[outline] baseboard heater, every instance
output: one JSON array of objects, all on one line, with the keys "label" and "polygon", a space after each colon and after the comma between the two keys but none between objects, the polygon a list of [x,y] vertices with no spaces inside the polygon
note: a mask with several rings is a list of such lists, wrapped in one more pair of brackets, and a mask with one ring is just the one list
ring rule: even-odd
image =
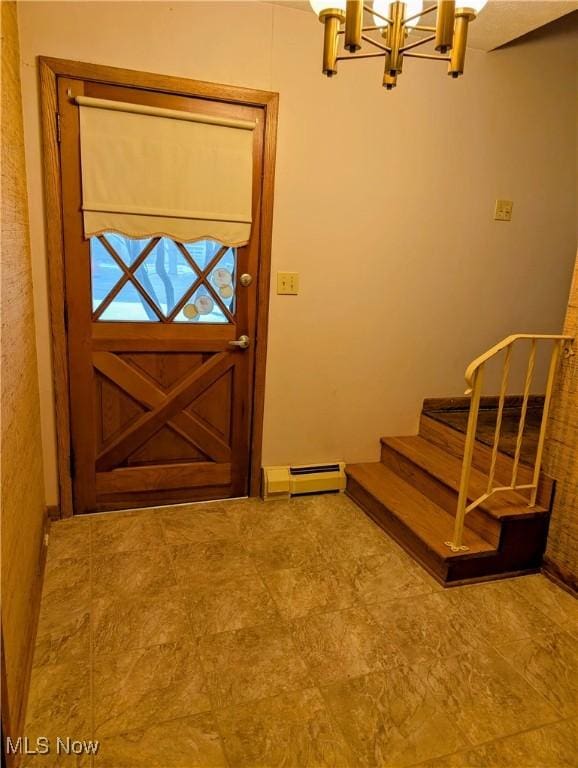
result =
[{"label": "baseboard heater", "polygon": [[342,491],[346,487],[345,462],[335,462],[337,463],[293,466],[279,466],[263,467],[262,495],[265,500],[287,498],[291,496]]}]

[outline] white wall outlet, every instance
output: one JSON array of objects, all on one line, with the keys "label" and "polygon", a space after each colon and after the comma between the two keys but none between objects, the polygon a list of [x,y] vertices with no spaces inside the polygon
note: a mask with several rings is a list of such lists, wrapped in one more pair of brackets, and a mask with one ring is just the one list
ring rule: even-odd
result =
[{"label": "white wall outlet", "polygon": [[277,294],[282,295],[296,295],[299,291],[299,273],[293,272],[277,272]]},{"label": "white wall outlet", "polygon": [[497,199],[495,205],[494,220],[501,221],[511,221],[512,217],[513,201],[507,200]]}]

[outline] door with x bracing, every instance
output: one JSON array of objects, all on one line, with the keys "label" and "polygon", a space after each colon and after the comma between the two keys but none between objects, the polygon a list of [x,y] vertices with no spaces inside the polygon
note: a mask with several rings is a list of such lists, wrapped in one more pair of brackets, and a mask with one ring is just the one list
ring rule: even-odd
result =
[{"label": "door with x bracing", "polygon": [[[239,496],[248,493],[259,250],[259,221],[263,135],[258,108],[100,83],[62,78],[59,82],[60,150],[64,227],[66,298],[74,508],[76,513]],[[82,227],[79,117],[69,93],[254,120],[253,221],[251,240],[245,247],[232,248],[208,239],[189,243],[160,236],[137,240],[109,231],[85,240]]]}]

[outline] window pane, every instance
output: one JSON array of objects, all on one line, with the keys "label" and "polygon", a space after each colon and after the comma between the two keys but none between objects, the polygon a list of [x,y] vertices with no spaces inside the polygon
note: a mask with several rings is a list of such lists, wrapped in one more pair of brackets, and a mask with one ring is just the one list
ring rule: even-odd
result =
[{"label": "window pane", "polygon": [[179,301],[198,279],[198,275],[173,241],[164,237],[150,253],[136,272],[137,278],[148,294],[162,311],[165,316],[169,315]]},{"label": "window pane", "polygon": [[228,249],[219,261],[211,273],[210,278],[212,285],[229,311],[234,314],[235,287],[235,258],[236,254],[234,249]]},{"label": "window pane", "polygon": [[[214,240],[180,244],[168,238],[160,238],[135,271],[130,274],[126,283],[98,319],[99,321],[158,322],[159,318],[137,288],[139,286],[167,319],[184,297],[192,292],[174,320],[178,322],[229,323],[220,301],[232,315],[235,311],[236,273],[236,248],[225,248]],[[126,275],[118,262],[122,261],[130,268],[147,247],[151,246],[151,239],[134,240],[115,233],[108,233],[104,236],[90,238],[93,312],[97,309]],[[218,260],[209,273],[200,278],[199,273],[204,272],[217,256]],[[111,248],[117,258],[110,254]]]},{"label": "window pane", "polygon": [[90,242],[91,272],[92,284],[92,308],[94,312],[101,303],[104,298],[109,294],[121,278],[123,273],[121,269],[97,237],[91,237]]},{"label": "window pane", "polygon": [[104,236],[108,242],[122,260],[129,266],[134,262],[150,242],[150,238],[138,240],[129,238],[116,233],[108,233]]},{"label": "window pane", "polygon": [[195,292],[175,318],[175,322],[212,323],[229,323],[222,310],[206,287],[202,284]]},{"label": "window pane", "polygon": [[191,243],[183,243],[184,246],[197,266],[202,270],[204,270],[211,260],[223,246],[215,241],[204,240]]},{"label": "window pane", "polygon": [[158,322],[159,320],[155,313],[138,291],[133,284],[129,282],[124,286],[111,303],[104,311],[99,319],[107,321],[148,322]]}]

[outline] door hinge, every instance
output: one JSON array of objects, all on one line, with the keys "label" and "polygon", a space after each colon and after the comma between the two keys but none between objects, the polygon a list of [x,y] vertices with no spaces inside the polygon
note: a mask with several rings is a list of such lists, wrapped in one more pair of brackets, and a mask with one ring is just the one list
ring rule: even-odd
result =
[{"label": "door hinge", "polygon": [[59,113],[56,113],[56,126],[57,142],[61,144],[61,117]]}]

